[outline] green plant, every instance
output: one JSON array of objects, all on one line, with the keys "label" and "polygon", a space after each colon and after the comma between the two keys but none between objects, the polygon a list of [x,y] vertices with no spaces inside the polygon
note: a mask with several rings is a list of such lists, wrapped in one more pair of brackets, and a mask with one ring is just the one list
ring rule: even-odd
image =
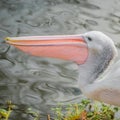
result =
[{"label": "green plant", "polygon": [[6,108],[0,108],[0,120],[8,120],[9,117],[12,111],[12,109],[16,106],[14,105],[13,105],[11,101],[7,101],[6,106]]},{"label": "green plant", "polygon": [[31,109],[33,108],[29,108],[26,110],[26,114],[28,114],[32,116],[33,116],[33,120],[40,120],[40,114],[37,112],[33,110]]},{"label": "green plant", "polygon": [[93,103],[88,99],[85,99],[80,102],[82,103],[76,104],[71,104],[66,106],[60,105],[58,107],[51,109],[54,111],[55,115],[55,116],[54,120],[115,120],[114,115],[115,115],[115,111],[116,113],[119,109],[118,107],[114,107],[106,104],[97,102]]}]

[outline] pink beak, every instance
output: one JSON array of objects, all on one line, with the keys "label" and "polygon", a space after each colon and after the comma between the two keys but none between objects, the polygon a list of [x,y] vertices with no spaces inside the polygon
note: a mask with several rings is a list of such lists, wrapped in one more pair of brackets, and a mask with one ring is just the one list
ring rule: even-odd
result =
[{"label": "pink beak", "polygon": [[88,56],[88,49],[87,44],[84,39],[81,35],[64,35],[66,36],[61,35],[59,36],[35,36],[17,37],[8,37],[6,38],[6,42],[25,52],[34,56],[49,57],[53,58],[57,58],[66,60],[70,60],[76,62],[78,64],[83,64],[86,60]]}]

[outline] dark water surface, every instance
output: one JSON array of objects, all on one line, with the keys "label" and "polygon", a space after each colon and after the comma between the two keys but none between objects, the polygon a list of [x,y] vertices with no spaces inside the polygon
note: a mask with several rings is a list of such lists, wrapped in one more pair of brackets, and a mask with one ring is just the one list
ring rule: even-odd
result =
[{"label": "dark water surface", "polygon": [[[120,45],[120,0],[58,0],[0,0],[0,103],[5,103],[6,100],[10,100],[14,103],[20,106],[28,106],[45,114],[49,113],[51,106],[55,105],[61,102],[67,104],[74,102],[79,102],[82,97],[81,93],[77,85],[77,78],[78,74],[77,69],[78,69],[77,65],[71,62],[53,59],[42,58],[30,56],[20,51],[9,45],[4,42],[4,38],[7,36],[12,36],[35,35],[44,35],[67,34],[74,34],[83,33],[87,31],[93,30],[97,30],[102,31],[111,37],[114,41],[119,51]],[[20,113],[16,118],[20,120],[27,119]],[[11,118],[14,120],[15,118]]]}]

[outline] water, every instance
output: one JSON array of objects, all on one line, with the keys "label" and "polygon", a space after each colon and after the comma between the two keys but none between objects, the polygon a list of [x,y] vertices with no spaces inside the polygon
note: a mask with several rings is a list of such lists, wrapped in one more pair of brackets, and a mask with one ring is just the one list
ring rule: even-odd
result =
[{"label": "water", "polygon": [[[4,38],[7,36],[12,36],[35,35],[44,35],[67,34],[72,34],[83,33],[87,31],[95,30],[102,31],[113,39],[117,48],[119,53],[120,43],[119,41],[120,37],[120,4],[119,0],[110,1],[110,0],[103,1],[97,0],[25,0],[27,1],[21,0],[18,1],[14,0],[1,0],[0,3],[0,103],[5,103],[5,101],[10,100],[14,103],[21,107],[29,106],[36,110],[40,110],[40,113],[46,114],[50,112],[51,107],[61,102],[67,104],[74,102],[79,102],[82,97],[81,92],[77,86],[78,66],[74,63],[55,59],[41,58],[30,56],[20,51],[9,45],[4,42]],[[28,119],[24,115],[15,113],[18,120]],[[120,54],[117,59],[118,61]]]}]

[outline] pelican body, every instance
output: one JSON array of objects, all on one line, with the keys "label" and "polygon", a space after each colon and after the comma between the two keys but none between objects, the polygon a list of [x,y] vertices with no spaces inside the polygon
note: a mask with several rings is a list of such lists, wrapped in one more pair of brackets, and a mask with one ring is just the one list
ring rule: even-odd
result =
[{"label": "pelican body", "polygon": [[[81,90],[87,97],[110,104],[120,106],[120,84],[119,71],[120,71],[118,67],[119,63],[116,64],[111,66],[111,63],[117,55],[117,51],[113,42],[112,39],[107,36],[103,33],[98,31],[92,31],[83,34],[77,35],[67,35],[61,36],[63,35],[57,36],[37,36],[17,37],[10,37],[6,38],[6,42],[27,53],[36,56],[49,57],[56,58],[73,61],[74,63],[75,61],[78,66],[79,76],[78,80],[79,86]],[[107,67],[108,69],[110,65],[109,74],[104,74],[104,76],[100,76],[106,71]]]}]

